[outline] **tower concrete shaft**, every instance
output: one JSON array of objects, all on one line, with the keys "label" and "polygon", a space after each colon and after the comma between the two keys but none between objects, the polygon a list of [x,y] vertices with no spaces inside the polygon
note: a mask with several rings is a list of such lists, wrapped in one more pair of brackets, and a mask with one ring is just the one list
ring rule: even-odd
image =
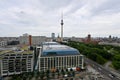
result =
[{"label": "tower concrete shaft", "polygon": [[61,20],[61,43],[63,40],[63,23],[64,25],[63,21],[63,17]]}]

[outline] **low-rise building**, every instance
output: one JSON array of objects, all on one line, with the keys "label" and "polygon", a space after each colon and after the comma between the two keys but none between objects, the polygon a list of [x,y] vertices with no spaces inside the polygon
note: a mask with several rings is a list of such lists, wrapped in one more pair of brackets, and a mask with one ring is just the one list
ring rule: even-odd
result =
[{"label": "low-rise building", "polygon": [[64,70],[69,69],[73,68],[71,69],[78,69],[76,70],[84,69],[84,56],[81,54],[80,54],[78,50],[71,47],[65,45],[61,45],[57,43],[53,42],[46,42],[42,44],[42,48],[39,50],[41,50],[39,54],[38,61],[39,71],[45,71],[47,70],[54,71],[58,69],[58,70],[62,70],[62,69]]}]

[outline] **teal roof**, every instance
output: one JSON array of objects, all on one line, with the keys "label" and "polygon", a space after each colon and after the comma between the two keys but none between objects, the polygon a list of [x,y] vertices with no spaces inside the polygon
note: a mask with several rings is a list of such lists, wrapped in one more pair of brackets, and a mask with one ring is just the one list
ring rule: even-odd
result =
[{"label": "teal roof", "polygon": [[47,43],[47,45],[43,44],[42,48],[42,52],[41,56],[58,56],[71,55],[79,55],[80,54],[78,50],[74,48],[64,45],[57,44],[53,45],[53,44],[48,45]]}]

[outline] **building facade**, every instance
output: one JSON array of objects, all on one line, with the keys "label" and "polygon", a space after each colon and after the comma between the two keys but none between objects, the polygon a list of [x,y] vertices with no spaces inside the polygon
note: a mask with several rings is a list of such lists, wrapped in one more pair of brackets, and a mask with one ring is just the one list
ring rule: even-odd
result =
[{"label": "building facade", "polygon": [[17,41],[18,43],[19,39],[18,37],[0,37],[0,47],[7,47],[5,46],[10,45],[8,44],[12,42],[15,41],[13,42]]},{"label": "building facade", "polygon": [[71,56],[63,56],[49,57],[41,57],[39,60],[39,64],[40,62],[39,67],[39,71],[43,71],[42,70],[44,71],[49,70],[53,71],[57,69],[62,70],[63,69],[74,68],[74,67],[78,68],[83,69],[83,62],[84,64],[83,56],[81,55],[73,55]]},{"label": "building facade", "polygon": [[51,36],[52,40],[55,40],[55,33],[51,33]]},{"label": "building facade", "polygon": [[58,69],[60,70],[64,69],[64,70],[69,68],[76,69],[76,68],[83,69],[84,67],[84,56],[79,53],[79,51],[73,48],[63,45],[52,43],[53,44],[49,43],[47,44],[45,44],[43,45],[39,55],[39,60],[38,58],[39,62],[38,60],[39,66],[39,71],[45,71],[47,70],[54,71]]},{"label": "building facade", "polygon": [[[52,41],[52,39],[50,39],[44,36],[34,36],[26,35],[22,35],[24,36],[20,36],[19,39],[20,44],[30,45],[38,45],[43,42],[48,41]],[[30,44],[30,43],[31,43],[32,44]]]},{"label": "building facade", "polygon": [[10,75],[19,74],[25,72],[32,72],[33,70],[33,64],[34,66],[33,59],[34,61],[33,56],[34,56],[32,51],[15,51],[11,50],[9,51],[4,51],[0,52],[0,72],[1,76],[5,76]]},{"label": "building facade", "polygon": [[4,47],[7,46],[7,41],[0,41],[0,47]]}]

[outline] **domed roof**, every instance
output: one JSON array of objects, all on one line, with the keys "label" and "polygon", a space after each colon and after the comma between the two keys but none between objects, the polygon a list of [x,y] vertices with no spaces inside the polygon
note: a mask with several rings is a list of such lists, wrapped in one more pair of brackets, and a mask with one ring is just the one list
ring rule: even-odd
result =
[{"label": "domed roof", "polygon": [[78,50],[74,48],[64,45],[57,44],[53,43],[56,45],[50,44],[51,45],[46,44],[48,45],[43,45],[42,47],[42,51],[41,56],[58,56],[71,55],[79,55],[80,54]]}]

